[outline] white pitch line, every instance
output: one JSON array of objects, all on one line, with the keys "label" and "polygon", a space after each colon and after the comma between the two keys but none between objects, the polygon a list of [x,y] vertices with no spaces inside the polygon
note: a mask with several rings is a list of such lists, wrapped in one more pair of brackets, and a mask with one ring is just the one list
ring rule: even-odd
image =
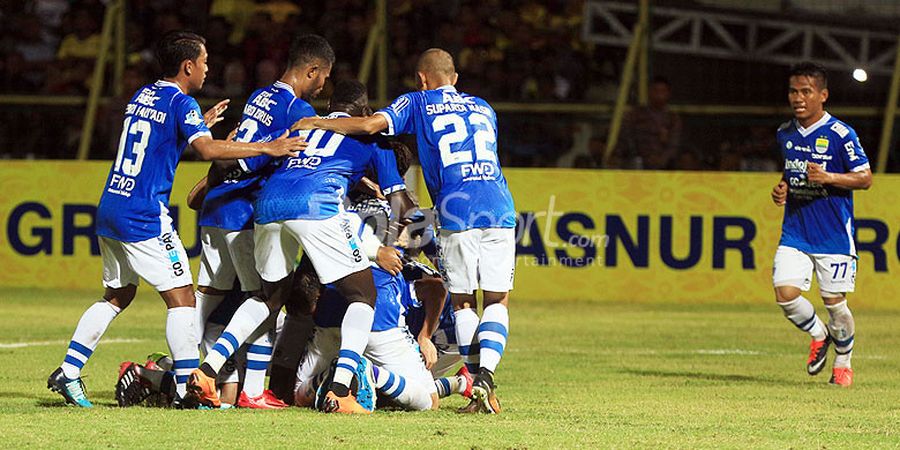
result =
[{"label": "white pitch line", "polygon": [[[54,346],[58,345],[60,346],[65,345],[70,341],[57,340],[53,341],[42,341],[22,342],[0,343],[0,349],[12,349],[42,346]],[[148,339],[117,338],[113,338],[100,341],[104,344],[138,343],[139,342],[148,342]]]},{"label": "white pitch line", "polygon": [[750,356],[763,354],[762,352],[756,351],[737,349],[701,349],[691,352],[696,354],[713,355],[745,355]]}]

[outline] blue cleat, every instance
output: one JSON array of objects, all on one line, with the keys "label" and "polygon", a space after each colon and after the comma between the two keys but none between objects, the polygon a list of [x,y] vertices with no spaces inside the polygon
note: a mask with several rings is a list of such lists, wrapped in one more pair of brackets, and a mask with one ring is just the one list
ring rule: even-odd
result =
[{"label": "blue cleat", "polygon": [[358,404],[365,409],[371,412],[375,409],[376,397],[375,387],[374,368],[373,364],[366,357],[361,357],[356,369],[355,376],[357,382],[356,399]]},{"label": "blue cleat", "polygon": [[61,368],[57,368],[49,377],[47,381],[47,386],[49,390],[56,392],[63,396],[66,402],[73,405],[84,408],[93,408],[92,403],[86,398],[85,387],[80,377],[73,380],[66,378]]}]

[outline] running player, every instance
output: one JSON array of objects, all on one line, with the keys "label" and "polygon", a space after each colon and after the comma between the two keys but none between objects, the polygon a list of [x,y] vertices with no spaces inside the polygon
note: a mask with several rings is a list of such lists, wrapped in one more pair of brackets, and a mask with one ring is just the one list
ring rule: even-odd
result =
[{"label": "running player", "polygon": [[140,276],[158,291],[168,307],[166,336],[174,362],[178,396],[184,396],[187,375],[198,365],[193,286],[186,253],[168,214],[168,201],[177,164],[185,147],[189,144],[205,159],[229,159],[266,154],[274,156],[292,155],[304,147],[300,139],[294,138],[265,143],[238,143],[212,139],[196,101],[188,94],[201,88],[207,71],[205,40],[195,33],[173,32],[163,37],[157,47],[157,57],[163,72],[163,79],[139,89],[127,106],[118,154],[111,168],[97,211],[96,226],[104,268],[103,281],[106,290],[102,300],[89,307],[79,321],[63,362],[48,378],[48,388],[61,394],[67,403],[91,408],[81,377],[81,370],[111,322],[134,298]]},{"label": "running player", "polygon": [[[202,253],[196,297],[199,329],[203,329],[206,319],[222,300],[236,274],[244,291],[258,294],[261,287],[253,258],[253,202],[263,182],[262,174],[248,174],[237,171],[238,175],[208,189],[199,218],[201,229]],[[315,116],[315,111],[308,102],[321,92],[335,60],[333,49],[324,38],[314,35],[299,36],[292,42],[287,68],[279,80],[267,87],[255,91],[247,100],[235,139],[240,142],[257,141],[277,130],[284,130],[302,117]],[[287,406],[264,389],[265,377],[272,353],[271,326],[266,326],[248,340],[248,364],[245,380],[238,405],[242,407],[283,407]],[[219,175],[216,166],[210,168],[210,178]]]},{"label": "running player", "polygon": [[[473,402],[461,411],[499,413],[500,405],[494,391],[494,373],[506,346],[508,330],[508,304],[514,276],[516,211],[497,157],[496,115],[490,105],[482,99],[457,91],[454,86],[458,78],[451,55],[442,49],[429,49],[417,60],[416,75],[420,91],[401,95],[389,106],[370,117],[333,119],[305,118],[293,126],[297,129],[321,128],[347,134],[372,134],[385,131],[389,134],[416,134],[419,157],[427,187],[438,212],[440,224],[441,267],[454,304],[459,348],[471,372],[476,374]],[[484,293],[484,310],[479,324],[475,292],[480,287]]]},{"label": "running player", "polygon": [[[361,355],[366,346],[374,315],[375,288],[368,262],[364,260],[357,237],[350,228],[341,203],[349,184],[356,181],[371,167],[376,168],[382,190],[389,196],[405,195],[405,186],[397,171],[394,155],[389,149],[380,148],[373,140],[360,140],[317,129],[308,135],[309,147],[302,156],[285,159],[267,180],[255,204],[255,257],[257,269],[263,281],[265,301],[248,301],[241,306],[217,344],[223,352],[212,352],[191,376],[192,393],[205,405],[218,406],[214,384],[215,376],[228,356],[264,322],[284,305],[291,290],[295,259],[301,244],[323,284],[332,283],[350,303],[342,324],[341,358],[323,408],[327,412],[366,413],[350,394],[349,387]],[[362,115],[368,106],[365,86],[355,81],[343,81],[336,86],[329,106],[335,116]],[[270,164],[269,158],[256,158],[243,164],[251,171]]]},{"label": "running player", "polygon": [[[867,157],[854,130],[849,126],[823,110],[829,94],[825,68],[805,61],[790,68],[788,100],[794,112],[794,119],[781,125],[777,133],[777,140],[785,160],[783,177],[771,194],[775,204],[785,207],[781,240],[775,255],[773,278],[776,300],[789,321],[812,337],[807,365],[809,375],[817,375],[825,365],[828,348],[833,342],[836,354],[830,383],[847,387],[852,384],[851,354],[853,350],[855,323],[847,304],[846,293],[854,291],[857,260],[854,238],[853,190],[870,188],[872,175]],[[818,280],[820,293],[830,318],[827,326],[818,317],[813,306],[801,293],[810,289],[813,273]]]}]

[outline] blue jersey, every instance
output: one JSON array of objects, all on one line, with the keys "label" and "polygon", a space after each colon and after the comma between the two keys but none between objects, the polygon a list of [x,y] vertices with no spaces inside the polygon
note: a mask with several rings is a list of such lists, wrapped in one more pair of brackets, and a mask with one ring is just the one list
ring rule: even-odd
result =
[{"label": "blue jersey", "polygon": [[780,245],[791,247],[810,254],[837,254],[857,256],[854,241],[853,194],[851,190],[811,183],[807,179],[807,164],[811,162],[821,165],[827,172],[844,173],[861,171],[869,168],[869,162],[854,130],[846,124],[826,113],[822,119],[805,130],[794,120],[782,125],[777,132],[777,140],[784,157],[784,178],[789,186],[789,193],[785,209]]},{"label": "blue jersey", "polygon": [[[286,129],[302,118],[316,115],[315,111],[309,103],[296,97],[290,85],[277,80],[273,85],[255,91],[249,98],[244,108],[242,117],[235,140],[239,142],[255,142],[276,131]],[[232,231],[253,229],[253,203],[265,177],[258,174],[244,174],[240,176],[229,176],[224,183],[210,189],[205,198],[198,222],[202,226],[216,227]]]},{"label": "blue jersey", "polygon": [[408,93],[399,97],[388,107],[379,111],[389,123],[387,134],[416,134],[419,159],[431,198],[439,213],[440,228],[459,231],[475,228],[513,228],[516,224],[516,214],[511,195],[499,164],[497,149],[496,114],[487,102],[480,98],[457,92],[453,86],[445,86],[440,89]]},{"label": "blue jersey", "polygon": [[[407,312],[406,317],[406,324],[411,335],[417,337],[423,326],[426,316],[424,305],[414,297],[414,292],[411,291],[411,295],[407,299],[411,302],[404,306]],[[439,320],[436,332],[443,330],[448,340],[447,344],[456,344],[455,319],[452,303],[448,292]],[[413,284],[409,286],[413,289]]]},{"label": "blue jersey", "polygon": [[[310,145],[298,156],[283,159],[262,188],[255,204],[256,223],[263,224],[292,219],[323,220],[337,215],[341,210],[344,197],[350,185],[356,182],[371,168],[376,170],[381,190],[386,194],[405,189],[405,184],[398,172],[395,155],[390,148],[379,146],[376,140],[367,138],[355,138],[324,130],[311,130],[306,138]],[[244,166],[253,171],[270,164],[271,159],[255,157],[243,161]],[[276,131],[270,138],[281,133]]]},{"label": "blue jersey", "polygon": [[212,135],[204,122],[203,115],[195,99],[183,93],[175,82],[157,81],[138,90],[126,107],[123,128],[120,138],[117,157],[110,171],[98,208],[96,222],[97,235],[125,242],[137,242],[159,237],[164,229],[170,228],[172,221],[168,214],[168,204],[176,168],[185,147],[199,137]]},{"label": "blue jersey", "polygon": [[[415,302],[409,298],[411,285],[400,275],[395,276],[377,267],[372,266],[372,272],[377,293],[372,331],[384,331],[395,328],[405,328],[405,322],[406,306]],[[324,328],[340,327],[345,313],[348,306],[347,302],[332,285],[327,285],[318,301],[314,315],[315,325]]]}]

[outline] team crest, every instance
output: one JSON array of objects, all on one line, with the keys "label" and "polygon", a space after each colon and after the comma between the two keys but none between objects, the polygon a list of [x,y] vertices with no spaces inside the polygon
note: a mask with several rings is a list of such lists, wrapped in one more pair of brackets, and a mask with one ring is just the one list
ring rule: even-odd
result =
[{"label": "team crest", "polygon": [[788,141],[785,146],[787,147],[785,148],[789,150],[793,148],[793,144],[792,141]]},{"label": "team crest", "polygon": [[185,117],[185,122],[187,125],[196,126],[203,122],[202,117],[198,114],[196,110],[190,110]]},{"label": "team crest", "polygon": [[815,146],[817,153],[823,154],[827,152],[829,143],[828,139],[824,137],[820,137],[816,139]]}]

